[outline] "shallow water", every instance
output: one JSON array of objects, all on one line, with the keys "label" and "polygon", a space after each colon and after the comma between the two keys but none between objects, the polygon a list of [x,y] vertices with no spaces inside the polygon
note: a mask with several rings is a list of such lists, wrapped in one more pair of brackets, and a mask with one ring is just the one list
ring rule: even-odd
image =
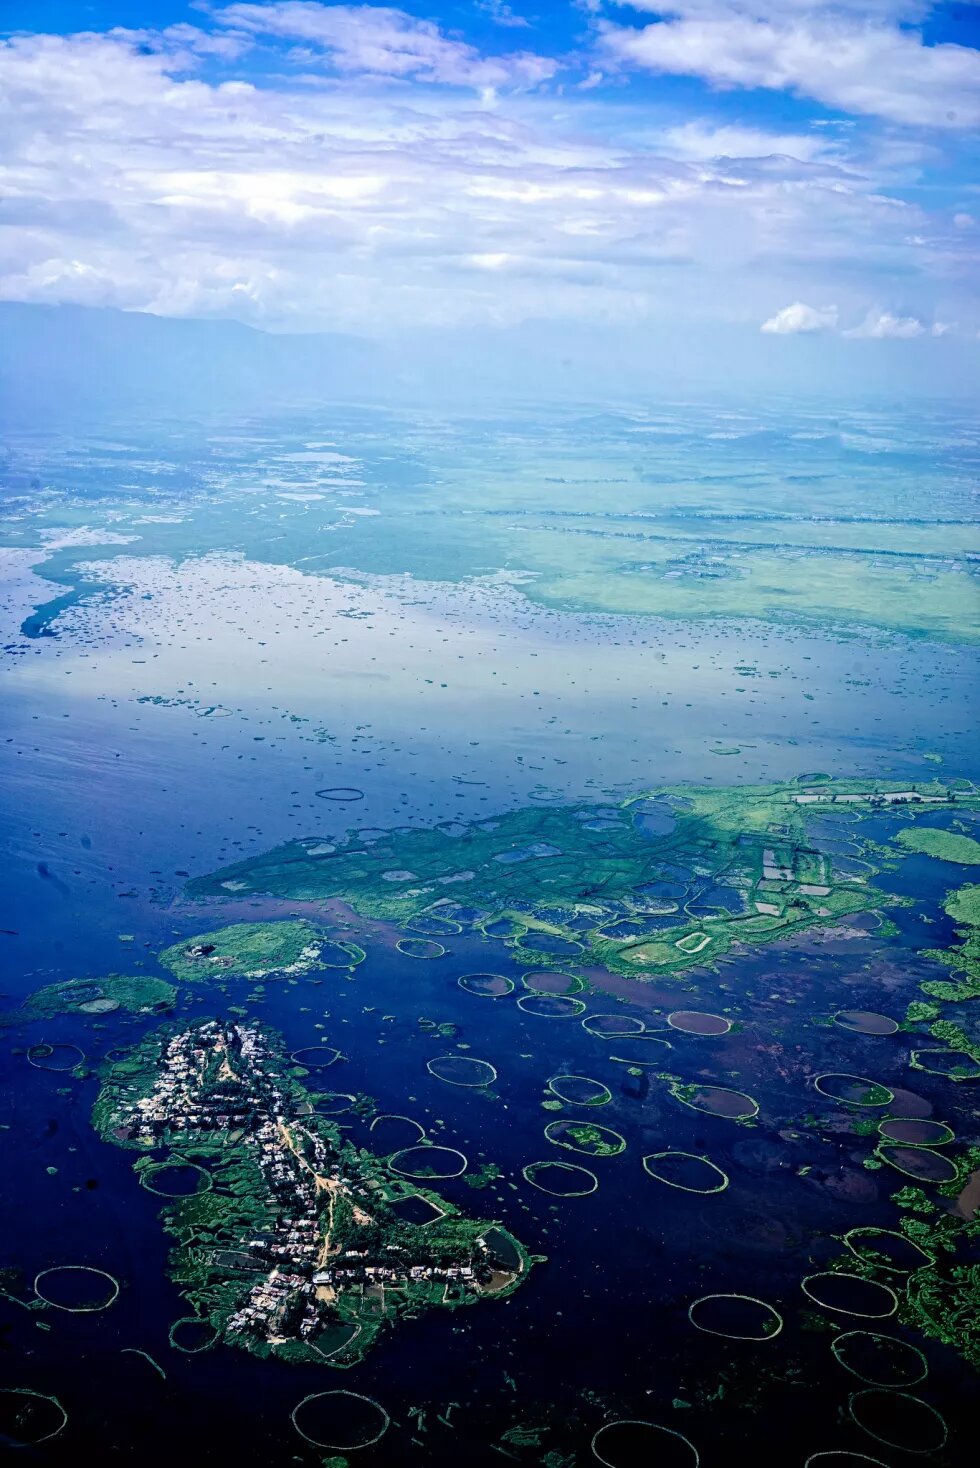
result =
[{"label": "shallow water", "polygon": [[[514,926],[407,933],[320,905],[243,897],[195,905],[182,896],[183,881],[300,836],[328,861],[344,832],[441,822],[458,835],[463,872],[468,822],[529,805],[584,801],[598,835],[615,800],[669,783],[741,784],[818,771],[890,780],[977,773],[971,719],[977,679],[969,648],[877,630],[856,638],[833,626],[616,616],[537,601],[523,591],[521,548],[540,566],[571,533],[552,524],[546,551],[520,497],[542,518],[593,503],[607,446],[626,432],[607,425],[585,454],[579,425],[553,426],[531,456],[525,424],[494,425],[497,452],[477,529],[468,520],[483,442],[476,428],[361,419],[326,433],[279,423],[241,432],[232,447],[189,427],[114,449],[83,441],[15,447],[15,473],[37,472],[58,491],[11,525],[3,622],[3,986],[12,1001],[55,979],[153,969],[158,949],[225,922],[314,915],[368,954],[352,975],[332,967],[263,985],[183,986],[178,1016],[192,1020],[236,1003],[283,1034],[288,1052],[341,1052],[316,1083],[339,1092],[335,1115],[359,1145],[384,1153],[415,1146],[412,1117],[468,1171],[433,1185],[467,1212],[499,1220],[545,1261],[511,1298],[401,1324],[350,1372],[262,1362],[223,1346],[187,1357],[167,1337],[187,1307],[166,1275],[167,1238],[125,1152],[100,1141],[88,1122],[97,1080],[30,1066],[26,1046],[78,1044],[90,1062],[131,1044],[155,1022],[123,1012],[55,1019],[0,1032],[0,1123],[9,1128],[2,1227],[23,1300],[37,1271],[65,1263],[93,1264],[120,1280],[120,1298],[102,1313],[37,1313],[0,1298],[8,1352],[0,1383],[53,1393],[69,1412],[69,1429],[31,1456],[40,1463],[95,1451],[129,1461],[220,1452],[243,1464],[316,1459],[292,1430],[290,1412],[307,1394],[342,1387],[379,1400],[393,1425],[357,1462],[438,1464],[540,1462],[548,1450],[591,1463],[593,1434],[614,1417],[652,1422],[690,1438],[707,1464],[732,1457],[792,1464],[830,1448],[889,1454],[845,1415],[856,1381],[830,1350],[840,1331],[876,1329],[923,1351],[929,1375],[910,1390],[944,1413],[954,1456],[971,1441],[970,1378],[959,1356],[891,1320],[832,1313],[818,1326],[801,1281],[828,1268],[850,1227],[895,1228],[900,1171],[864,1167],[877,1140],[854,1120],[889,1115],[949,1123],[959,1146],[980,1140],[969,1087],[908,1066],[922,1035],[865,1033],[831,1022],[842,1010],[899,1017],[937,966],[920,953],[954,937],[939,904],[963,871],[909,855],[880,885],[910,899],[889,938],[861,920],[646,984],[589,968],[582,1013],[552,976],[539,984],[504,941]],[[889,452],[891,528],[846,529],[858,484],[865,513],[882,512],[883,452],[837,439],[812,449],[815,480],[798,490],[792,538],[914,540],[916,509],[940,524],[962,517],[964,490],[955,464],[923,469],[933,444]],[[690,432],[667,463],[649,451],[617,514],[669,513],[668,529],[758,542],[774,535],[752,519],[768,486],[785,485],[790,450],[744,444],[737,462]],[[736,1342],[690,1325],[692,1301],[736,1293],[779,1312],[780,1338]],[[642,1159],[666,1151],[706,1158],[731,1180],[721,1192],[687,1192],[650,1176]],[[596,1156],[553,1146],[544,1127],[569,1116],[624,1138],[620,1155]],[[894,1093],[890,1108],[855,1110],[818,1093],[815,1076],[864,1077]],[[681,863],[646,895],[707,908],[733,901]],[[546,1109],[552,1076],[588,1077],[612,1093],[608,1104]],[[860,875],[845,811],[812,823],[813,842]],[[557,1198],[528,1183],[524,1168],[560,1162],[585,1166],[599,1183],[552,1169]],[[562,971],[579,945],[534,933],[523,944]],[[667,1025],[668,1013],[721,1016],[732,1028],[710,1036]],[[656,801],[636,818],[651,839],[669,832],[675,816]],[[364,1092],[391,1118],[374,1129],[343,1102]],[[751,1129],[723,1115],[734,1092],[759,1104]],[[677,1074],[715,1104],[694,1110],[661,1076]],[[860,834],[885,842],[903,820],[894,814],[863,823]],[[515,1424],[541,1428],[536,1446],[501,1438]],[[439,486],[455,473],[449,512],[436,516]],[[833,510],[841,523],[805,530],[806,516]],[[465,1181],[488,1163],[501,1171],[482,1188]],[[671,506],[653,500],[656,473],[670,482]],[[718,1175],[693,1163],[675,1174],[684,1181]],[[643,925],[669,930],[674,914],[649,915]],[[75,542],[46,556],[43,536]],[[642,1430],[622,1451],[650,1452]],[[464,986],[461,975],[507,979]]]}]

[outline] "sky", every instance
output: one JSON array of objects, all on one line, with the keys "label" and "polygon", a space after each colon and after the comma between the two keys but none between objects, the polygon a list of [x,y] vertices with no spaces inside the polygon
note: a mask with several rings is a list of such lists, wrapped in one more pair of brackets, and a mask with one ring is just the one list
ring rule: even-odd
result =
[{"label": "sky", "polygon": [[938,341],[980,353],[980,169],[980,4],[901,0],[407,0],[400,6],[293,1],[182,4],[174,0],[4,0],[0,38],[0,300],[118,307],[170,316],[231,318],[272,331],[336,330],[384,339],[428,330],[540,327],[559,334],[688,332],[702,342],[751,333],[758,351],[875,350],[936,355]]}]

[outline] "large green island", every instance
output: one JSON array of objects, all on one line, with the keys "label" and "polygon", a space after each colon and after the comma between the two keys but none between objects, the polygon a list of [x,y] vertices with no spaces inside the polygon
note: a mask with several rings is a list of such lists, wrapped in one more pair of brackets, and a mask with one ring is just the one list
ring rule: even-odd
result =
[{"label": "large green island", "polygon": [[[165,1026],[125,1057],[107,1065],[93,1120],[104,1139],[143,1153],[134,1165],[144,1186],[167,1198],[163,1223],[175,1240],[170,1272],[194,1313],[176,1324],[173,1345],[197,1351],[220,1339],[259,1355],[347,1366],[362,1358],[386,1324],[433,1307],[456,1307],[507,1294],[521,1283],[531,1263],[525,1248],[501,1225],[464,1216],[450,1202],[404,1178],[390,1164],[342,1139],[337,1124],[315,1110],[316,1098],[288,1073],[288,1062],[275,1038],[259,1026],[211,1019],[190,1027]],[[445,1175],[434,1160],[446,1149],[431,1147],[433,1166],[426,1168],[424,1144],[411,1176]]]}]

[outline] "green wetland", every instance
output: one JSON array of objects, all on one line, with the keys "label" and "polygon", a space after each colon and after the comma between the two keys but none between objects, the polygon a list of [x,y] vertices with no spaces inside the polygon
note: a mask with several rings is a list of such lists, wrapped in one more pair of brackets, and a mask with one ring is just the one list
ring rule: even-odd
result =
[{"label": "green wetland", "polygon": [[976,609],[967,492],[976,457],[969,426],[935,418],[684,407],[455,421],[350,411],[330,421],[123,425],[8,445],[3,660],[7,716],[0,1119],[7,1145],[0,1440],[26,1463],[97,1453],[131,1461],[229,1455],[242,1465],[642,1464],[963,1462],[973,1439],[980,1342],[980,882],[980,796],[974,734]]}]

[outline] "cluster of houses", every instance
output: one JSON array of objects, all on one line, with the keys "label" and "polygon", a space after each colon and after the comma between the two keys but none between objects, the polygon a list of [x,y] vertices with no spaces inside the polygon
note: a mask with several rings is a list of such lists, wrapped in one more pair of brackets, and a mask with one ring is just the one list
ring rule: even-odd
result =
[{"label": "cluster of houses", "polygon": [[427,1266],[394,1259],[378,1262],[377,1252],[341,1240],[328,1252],[324,1243],[322,1215],[329,1192],[341,1192],[351,1201],[355,1223],[373,1221],[356,1199],[369,1199],[378,1183],[343,1180],[333,1148],[321,1135],[296,1120],[294,1101],[277,1074],[279,1063],[260,1029],[213,1020],[171,1037],[164,1046],[153,1091],[122,1110],[116,1134],[151,1142],[177,1133],[236,1132],[253,1148],[276,1211],[276,1220],[238,1245],[240,1265],[262,1271],[226,1324],[226,1332],[253,1335],[274,1343],[291,1339],[308,1339],[324,1328],[337,1295],[429,1281],[476,1282],[476,1271],[468,1264]]}]

